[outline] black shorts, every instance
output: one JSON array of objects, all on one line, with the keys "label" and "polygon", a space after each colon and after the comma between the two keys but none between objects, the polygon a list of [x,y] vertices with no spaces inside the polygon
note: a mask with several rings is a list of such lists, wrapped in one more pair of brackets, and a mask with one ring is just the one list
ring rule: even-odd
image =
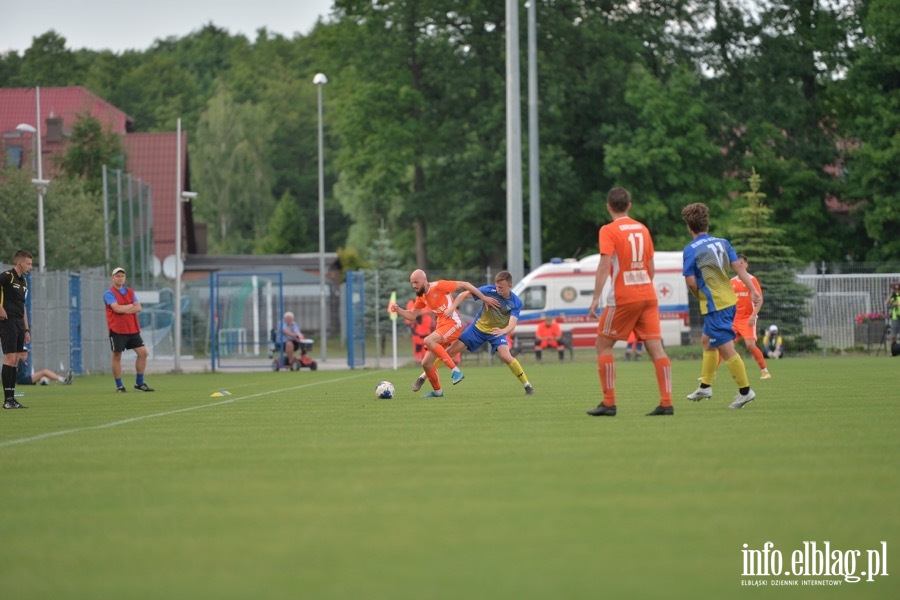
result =
[{"label": "black shorts", "polygon": [[25,342],[25,331],[24,320],[19,318],[8,319],[0,320],[0,345],[4,354],[19,353],[24,352]]},{"label": "black shorts", "polygon": [[129,334],[118,334],[110,331],[109,335],[110,345],[112,352],[119,353],[129,349],[135,349],[144,346],[144,343],[139,333]]}]

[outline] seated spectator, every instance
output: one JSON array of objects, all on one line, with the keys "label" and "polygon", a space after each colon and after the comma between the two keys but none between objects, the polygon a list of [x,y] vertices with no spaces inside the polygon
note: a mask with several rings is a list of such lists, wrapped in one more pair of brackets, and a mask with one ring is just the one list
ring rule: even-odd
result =
[{"label": "seated spectator", "polygon": [[632,331],[627,341],[625,356],[626,361],[631,361],[632,357],[636,361],[641,359],[643,348],[643,342],[637,339],[636,335],[632,329]]},{"label": "seated spectator", "polygon": [[765,358],[770,358],[779,359],[783,357],[784,353],[783,344],[783,340],[779,333],[778,327],[773,324],[768,329],[763,339],[762,347],[762,351]]},{"label": "seated spectator", "polygon": [[29,374],[25,359],[26,354],[24,353],[19,355],[17,367],[16,381],[18,385],[48,385],[52,381],[67,385],[73,384],[73,373],[70,369],[64,377],[57,374],[48,369],[43,369]]},{"label": "seated spectator", "polygon": [[294,358],[294,352],[301,349],[300,342],[305,339],[301,331],[293,313],[289,311],[285,313],[279,329],[280,333],[278,337],[283,344],[283,348],[285,355],[285,364],[290,365]]},{"label": "seated spectator", "polygon": [[564,360],[565,354],[565,346],[561,339],[562,335],[562,331],[559,323],[555,322],[550,315],[545,315],[545,321],[538,325],[535,332],[535,343],[534,347],[536,360],[540,361],[542,357],[542,350],[546,348],[557,349],[560,360]]}]

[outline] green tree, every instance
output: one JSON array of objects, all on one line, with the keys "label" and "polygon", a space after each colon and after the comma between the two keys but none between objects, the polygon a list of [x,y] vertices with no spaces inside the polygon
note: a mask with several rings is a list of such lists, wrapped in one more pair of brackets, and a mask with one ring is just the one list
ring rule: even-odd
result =
[{"label": "green tree", "polygon": [[[56,177],[44,194],[45,250],[45,262],[48,269],[78,269],[102,264],[105,258],[102,200],[99,194],[89,191],[84,181]],[[17,249],[26,249],[33,253],[37,266],[39,256],[37,191],[31,183],[32,174],[26,170],[14,168],[0,169],[0,205],[16,209],[0,211],[0,259],[8,263]]]},{"label": "green tree", "polygon": [[608,178],[631,190],[635,199],[632,216],[644,222],[652,231],[657,248],[673,250],[683,246],[685,232],[679,218],[682,207],[694,202],[709,202],[709,198],[721,198],[725,192],[722,152],[707,124],[715,111],[707,102],[694,76],[686,70],[678,70],[665,82],[653,76],[643,66],[636,66],[629,77],[624,101],[635,111],[634,117],[617,126],[609,126],[609,142],[605,147],[604,165]]},{"label": "green tree", "polygon": [[[537,3],[541,149],[542,236],[545,256],[578,256],[595,250],[597,225],[605,220],[602,197],[612,185],[627,185],[636,193],[636,216],[649,222],[663,248],[681,236],[677,208],[698,198],[726,210],[753,167],[767,174],[761,185],[777,222],[793,232],[788,243],[802,260],[895,256],[897,190],[892,175],[896,161],[896,0],[762,0],[756,3],[709,0],[610,2],[558,0]],[[200,114],[223,86],[241,110],[262,112],[274,128],[265,135],[265,152],[252,161],[220,167],[203,159],[213,173],[224,172],[241,197],[251,197],[264,181],[260,220],[246,228],[247,206],[204,193],[217,226],[242,221],[229,242],[247,252],[258,248],[276,199],[290,192],[310,233],[318,215],[316,87],[310,81],[317,71],[330,77],[324,94],[326,247],[368,248],[383,221],[404,264],[449,268],[503,264],[506,255],[505,14],[503,4],[492,0],[414,1],[335,0],[331,17],[306,36],[285,37],[260,29],[252,42],[209,24],[184,37],[159,40],[146,51],[121,53],[66,50],[64,38],[51,31],[36,39],[24,57],[12,52],[0,57],[0,85],[84,85],[134,117],[137,131],[170,130],[179,116],[190,133],[192,166],[196,175]],[[835,215],[828,207],[836,197],[857,205],[852,215]],[[308,235],[302,250],[316,250],[316,235]],[[225,248],[217,234],[210,249]]]},{"label": "green tree", "polygon": [[157,40],[146,54],[151,57],[165,57],[172,60],[180,70],[189,73],[196,86],[199,97],[204,100],[210,97],[216,92],[217,80],[231,69],[235,58],[249,50],[248,40],[242,35],[230,35],[227,30],[216,26],[211,22],[181,38],[170,37],[163,40]]},{"label": "green tree", "polygon": [[839,192],[840,182],[827,168],[838,163],[838,141],[831,91],[847,66],[849,49],[848,30],[853,21],[844,17],[844,7],[815,0],[769,0],[752,12],[746,7],[738,15],[716,0],[716,15],[723,17],[711,34],[718,51],[710,56],[715,73],[705,84],[724,117],[719,123],[720,145],[727,153],[725,173],[746,177],[753,167],[767,175],[762,185],[775,219],[792,230],[791,245],[802,260],[846,255],[859,246],[852,233],[829,208],[826,199]]},{"label": "green tree", "polygon": [[105,258],[105,246],[102,195],[84,180],[59,178],[54,180],[45,199],[46,249],[46,263],[48,269],[80,269],[85,267],[103,265]]},{"label": "green tree", "polygon": [[774,211],[764,204],[765,194],[760,191],[762,179],[754,169],[748,180],[749,190],[743,194],[748,204],[734,209],[734,221],[728,230],[728,235],[736,251],[747,256],[751,271],[758,279],[763,290],[764,302],[758,318],[763,322],[776,322],[784,333],[795,334],[802,332],[801,318],[808,316],[806,302],[813,294],[812,289],[795,281],[799,263],[792,248],[785,243],[787,235],[783,228],[771,224]]},{"label": "green tree", "polygon": [[[346,20],[329,43],[337,45],[350,44],[349,63],[342,73],[338,107],[337,130],[342,142],[337,159],[343,186],[336,191],[344,209],[355,220],[349,238],[370,241],[378,223],[385,222],[392,226],[404,220],[415,236],[412,241],[418,265],[427,263],[427,223],[417,208],[426,184],[424,164],[427,144],[432,140],[424,113],[426,103],[423,78],[428,67],[425,47],[434,40],[424,30],[433,22],[432,7],[426,3],[387,2],[379,6],[355,0],[336,0],[335,7]],[[340,190],[352,190],[350,194],[340,195]]]},{"label": "green tree", "polygon": [[211,100],[200,121],[193,153],[196,187],[205,191],[197,200],[198,213],[212,225],[211,248],[219,253],[251,253],[256,245],[256,239],[264,237],[275,205],[271,195],[272,179],[271,166],[267,159],[270,140],[275,123],[258,106],[236,103],[228,90],[222,87]]},{"label": "green tree", "polygon": [[376,331],[380,340],[380,352],[384,352],[386,340],[392,329],[390,318],[387,312],[387,308],[391,292],[396,291],[402,297],[409,286],[407,275],[401,268],[401,259],[399,254],[393,247],[387,230],[382,227],[378,231],[378,237],[373,241],[368,249],[368,269],[364,271],[365,285],[367,291],[365,313],[366,322],[374,327],[376,320],[375,313],[378,312],[379,327]]},{"label": "green tree", "polygon": [[338,258],[341,268],[341,281],[343,281],[348,271],[364,270],[370,267],[369,263],[362,259],[358,251],[354,248],[339,247],[337,250]]},{"label": "green tree", "polygon": [[142,64],[124,74],[115,90],[107,100],[134,118],[136,131],[172,131],[178,118],[182,118],[186,125],[196,123],[204,100],[200,94],[195,78],[187,71],[179,67],[174,58],[166,55],[151,55]]},{"label": "green tree", "polygon": [[13,87],[16,85],[17,77],[21,69],[22,62],[22,58],[16,51],[11,51],[4,53],[0,53],[0,87]]},{"label": "green tree", "polygon": [[[289,191],[297,203],[300,214],[298,218],[303,221],[309,234],[296,251],[310,252],[318,250],[318,133],[317,88],[312,82],[315,72],[323,70],[331,75],[335,72],[324,61],[324,52],[315,41],[316,31],[310,37],[289,40],[260,29],[253,47],[233,58],[231,69],[222,75],[221,81],[233,94],[236,102],[258,105],[275,124],[267,158],[273,171],[273,196],[278,197]],[[325,248],[332,249],[346,243],[349,220],[331,192],[336,153],[334,137],[330,135],[329,121],[332,113],[330,100],[332,93],[331,83],[324,90],[324,185]]]},{"label": "green tree", "polygon": [[308,241],[307,224],[303,219],[296,200],[286,191],[276,206],[269,223],[266,236],[260,241],[259,250],[264,254],[287,254],[301,252]]},{"label": "green tree", "polygon": [[66,46],[66,38],[52,29],[41,35],[33,38],[32,44],[25,52],[16,76],[12,78],[12,85],[27,87],[40,86],[60,86],[77,85],[84,72],[79,67],[74,55]]},{"label": "green tree", "polygon": [[37,192],[31,181],[34,175],[27,169],[11,168],[0,168],[0,206],[6,207],[0,213],[0,261],[10,263],[17,249],[27,249],[37,256]]},{"label": "green tree", "polygon": [[900,57],[900,0],[871,0],[863,21],[863,42],[858,45],[858,56],[842,88],[844,128],[849,154],[846,165],[847,197],[849,201],[858,203],[855,214],[863,220],[867,237],[871,241],[862,257],[869,260],[900,260],[900,185],[897,174],[900,163]]},{"label": "green tree", "polygon": [[108,50],[97,52],[83,51],[82,60],[89,58],[81,85],[95,94],[132,116],[130,110],[121,101],[125,99],[121,84],[124,78],[133,70],[138,68],[146,59],[143,53],[131,50],[118,54]]},{"label": "green tree", "polygon": [[103,165],[113,168],[121,168],[124,161],[122,141],[120,136],[109,131],[104,131],[102,123],[88,113],[78,114],[72,129],[70,138],[64,154],[59,157],[57,165],[66,177],[84,181],[86,190],[92,193],[100,193],[102,189],[102,171]]}]

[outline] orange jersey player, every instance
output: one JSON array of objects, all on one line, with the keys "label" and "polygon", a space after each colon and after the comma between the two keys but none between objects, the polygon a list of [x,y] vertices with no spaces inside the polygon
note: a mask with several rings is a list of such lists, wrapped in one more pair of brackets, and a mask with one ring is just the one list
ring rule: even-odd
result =
[{"label": "orange jersey player", "polygon": [[[761,379],[770,379],[771,375],[768,371],[763,353],[757,345],[757,317],[762,304],[762,300],[755,307],[751,301],[749,289],[739,277],[735,276],[730,281],[731,286],[737,297],[736,311],[733,326],[733,330],[738,338],[743,338],[745,345],[761,369]],[[762,299],[762,290],[757,278],[747,272],[753,284]],[[748,263],[746,256],[738,253],[739,262],[747,269]]]},{"label": "orange jersey player", "polygon": [[495,299],[487,297],[469,282],[444,280],[429,282],[426,273],[418,268],[410,276],[410,283],[416,295],[414,306],[411,310],[402,309],[395,303],[388,307],[406,320],[413,320],[421,313],[430,310],[436,318],[436,329],[424,339],[427,350],[421,362],[424,370],[424,377],[420,376],[413,385],[413,391],[419,391],[426,377],[430,382],[434,390],[425,397],[439,397],[443,395],[435,363],[438,358],[451,370],[451,379],[454,384],[459,383],[465,376],[445,349],[458,338],[463,328],[463,324],[457,311],[452,306],[455,298],[453,294],[460,290],[466,290],[478,297],[489,306],[495,307],[499,304]]},{"label": "orange jersey player", "polygon": [[592,416],[615,416],[617,411],[615,389],[615,362],[612,348],[617,340],[626,341],[632,332],[643,341],[654,365],[660,396],[660,404],[647,416],[674,415],[671,399],[671,363],[662,346],[658,299],[653,281],[654,271],[654,245],[649,231],[646,226],[627,215],[632,205],[630,192],[623,188],[614,188],[608,193],[606,207],[613,221],[601,227],[598,237],[601,256],[596,275],[594,293],[588,315],[596,318],[602,291],[607,281],[611,284],[605,307],[599,317],[598,334],[596,344],[598,367],[603,399],[597,407],[586,412]]}]

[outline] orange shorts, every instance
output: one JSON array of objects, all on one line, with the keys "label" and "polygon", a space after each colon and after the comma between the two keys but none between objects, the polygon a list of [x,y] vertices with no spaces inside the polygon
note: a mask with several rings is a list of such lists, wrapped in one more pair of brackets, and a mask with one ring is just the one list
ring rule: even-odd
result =
[{"label": "orange shorts", "polygon": [[757,340],[757,334],[754,326],[750,326],[747,319],[736,319],[733,324],[732,328],[738,338],[755,341]]},{"label": "orange shorts", "polygon": [[608,306],[603,310],[598,327],[598,335],[617,340],[627,340],[633,330],[637,338],[644,341],[648,340],[661,339],[660,317],[657,300],[647,300],[646,301],[634,302],[617,306]]},{"label": "orange shorts", "polygon": [[460,335],[463,329],[462,324],[448,319],[439,321],[434,331],[441,335],[441,345],[448,346],[454,342]]}]

